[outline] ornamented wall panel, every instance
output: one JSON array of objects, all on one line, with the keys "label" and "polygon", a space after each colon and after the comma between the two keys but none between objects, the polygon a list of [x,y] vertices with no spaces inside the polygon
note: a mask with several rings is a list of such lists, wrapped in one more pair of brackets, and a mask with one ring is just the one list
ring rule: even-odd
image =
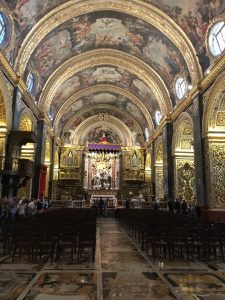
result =
[{"label": "ornamented wall panel", "polygon": [[207,182],[210,178],[210,183],[208,181],[209,188],[209,202],[208,204],[210,208],[225,209],[225,154],[225,142],[219,143],[221,142],[209,142],[209,160],[207,164],[208,165],[207,172]]}]

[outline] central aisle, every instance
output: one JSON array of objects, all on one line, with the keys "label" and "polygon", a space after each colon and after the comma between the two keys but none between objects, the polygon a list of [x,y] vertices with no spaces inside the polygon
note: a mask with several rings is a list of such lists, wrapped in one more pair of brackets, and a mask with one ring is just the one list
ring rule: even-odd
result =
[{"label": "central aisle", "polygon": [[107,300],[112,299],[131,300],[164,299],[168,300],[172,299],[176,299],[167,286],[162,280],[157,272],[153,271],[148,260],[144,258],[140,251],[136,248],[133,242],[129,238],[126,233],[123,232],[118,221],[110,218],[98,219],[98,225],[100,238],[99,243],[99,251],[100,271],[102,279],[102,290],[100,291],[101,299]]},{"label": "central aisle", "polygon": [[141,251],[123,230],[117,220],[112,218],[98,218],[97,223],[97,241],[95,262],[92,262],[91,251],[86,249],[79,264],[74,260],[72,264],[69,248],[64,254],[62,260],[52,263],[47,256],[37,257],[36,263],[30,263],[27,256],[17,255],[13,263],[10,256],[3,256],[3,250],[0,246],[0,300],[98,300],[170,300],[174,299],[187,300],[206,300],[225,299],[225,263],[220,260],[213,260],[209,262],[191,261],[180,259],[170,261],[161,257],[155,260]]}]

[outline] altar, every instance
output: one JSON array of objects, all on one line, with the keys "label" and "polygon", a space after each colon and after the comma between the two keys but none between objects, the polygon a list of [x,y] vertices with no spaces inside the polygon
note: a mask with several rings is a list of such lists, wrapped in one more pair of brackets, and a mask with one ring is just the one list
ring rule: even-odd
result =
[{"label": "altar", "polygon": [[91,207],[95,206],[98,207],[99,205],[99,201],[102,200],[107,204],[107,208],[112,207],[114,207],[114,209],[117,205],[117,199],[115,195],[116,194],[92,194],[90,200],[90,205]]}]

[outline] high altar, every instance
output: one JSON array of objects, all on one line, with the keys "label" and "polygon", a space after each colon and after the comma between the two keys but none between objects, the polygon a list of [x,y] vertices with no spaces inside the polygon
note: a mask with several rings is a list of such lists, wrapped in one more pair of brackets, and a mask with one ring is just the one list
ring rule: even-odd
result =
[{"label": "high altar", "polygon": [[[61,148],[61,153],[59,169],[54,170],[56,183],[53,187],[54,200],[64,200],[72,198],[74,200],[86,199],[92,206],[102,199],[106,202],[109,207],[114,207],[118,204],[117,200],[123,202],[123,199],[127,199],[131,190],[133,195],[137,194],[140,189],[140,185],[149,178],[144,174],[144,159],[143,154],[140,149],[132,147],[125,147],[115,138],[110,138],[114,134],[110,130],[104,127],[107,133],[107,139],[102,129],[100,138],[91,139],[89,134],[90,143],[83,141],[83,146],[67,145]],[[148,160],[145,161],[149,164]]]}]

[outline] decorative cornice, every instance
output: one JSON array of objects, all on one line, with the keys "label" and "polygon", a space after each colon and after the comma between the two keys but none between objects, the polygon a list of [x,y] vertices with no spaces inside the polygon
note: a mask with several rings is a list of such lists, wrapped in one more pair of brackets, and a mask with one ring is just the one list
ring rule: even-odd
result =
[{"label": "decorative cornice", "polygon": [[225,53],[216,63],[210,70],[208,74],[199,82],[198,87],[201,92],[202,92],[208,88],[217,78],[225,69]]},{"label": "decorative cornice", "polygon": [[1,50],[0,53],[0,66],[2,70],[7,77],[16,88],[16,85],[19,89],[22,95],[22,97],[27,106],[31,109],[37,119],[39,117],[39,113],[40,113],[38,108],[35,104],[32,98],[28,92],[27,91],[27,87],[25,83],[21,77],[17,75],[10,64],[5,56]]},{"label": "decorative cornice", "polygon": [[14,85],[17,85],[19,81],[20,78],[13,69],[13,68],[10,64],[2,51],[0,49],[0,65],[2,70]]},{"label": "decorative cornice", "polygon": [[200,79],[202,75],[200,66],[196,54],[195,49],[185,33],[183,31],[171,18],[159,9],[149,3],[145,3],[140,0],[130,0],[129,2],[122,0],[96,0],[98,1],[90,0],[71,0],[59,6],[51,11],[40,20],[27,35],[20,49],[15,65],[16,70],[21,76],[24,72],[30,57],[33,52],[46,35],[60,25],[68,20],[83,14],[99,11],[111,10],[120,12],[131,15],[145,21],[158,29],[168,37],[181,52],[187,64],[192,80],[192,84],[196,84]]},{"label": "decorative cornice", "polygon": [[134,74],[144,82],[151,90],[155,96],[159,104],[162,114],[168,113],[168,109],[170,110],[172,106],[168,91],[164,83],[158,74],[148,65],[139,59],[133,56],[117,50],[105,49],[96,49],[73,57],[68,60],[57,69],[50,77],[46,83],[41,94],[39,104],[39,108],[44,111],[47,111],[56,92],[60,85],[72,76],[73,76],[78,72],[88,67],[92,67],[98,65],[104,65],[106,64],[114,66],[118,66],[123,68]]},{"label": "decorative cornice", "polygon": [[60,120],[62,116],[71,106],[71,105],[84,96],[86,96],[93,93],[100,92],[106,92],[104,91],[117,93],[127,98],[132,102],[138,106],[141,112],[142,112],[146,119],[149,129],[151,129],[154,127],[153,122],[151,116],[149,112],[143,104],[137,97],[126,90],[123,89],[119,87],[116,87],[112,85],[101,84],[93,87],[86,88],[78,92],[72,96],[63,104],[55,117],[55,120],[53,126],[56,130],[57,128]]}]

